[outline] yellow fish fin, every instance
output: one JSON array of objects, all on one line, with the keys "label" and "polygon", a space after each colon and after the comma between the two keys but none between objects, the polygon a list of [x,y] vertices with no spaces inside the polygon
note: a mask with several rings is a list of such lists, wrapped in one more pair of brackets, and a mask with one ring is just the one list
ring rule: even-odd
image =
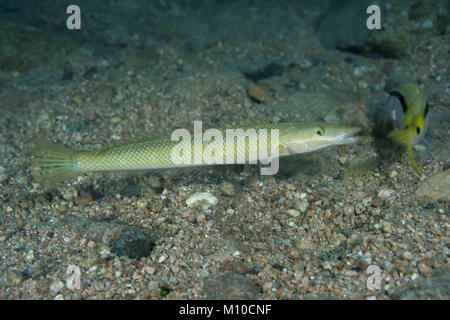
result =
[{"label": "yellow fish fin", "polygon": [[416,170],[420,177],[422,177],[423,174],[422,173],[415,160],[413,155],[411,146],[409,145],[407,146],[410,159],[415,170]]},{"label": "yellow fish fin", "polygon": [[40,139],[33,140],[34,146],[32,153],[33,157],[31,160],[32,174],[36,182],[37,182],[43,187],[47,187],[74,177],[80,175],[80,172],[74,171],[74,157],[78,151],[62,146],[51,143]]},{"label": "yellow fish fin", "polygon": [[416,170],[420,177],[423,175],[414,158],[412,150],[413,140],[414,142],[415,133],[413,130],[409,129],[406,129],[402,130],[396,130],[392,132],[387,137],[405,146],[408,150],[409,156],[413,166],[415,170]]}]

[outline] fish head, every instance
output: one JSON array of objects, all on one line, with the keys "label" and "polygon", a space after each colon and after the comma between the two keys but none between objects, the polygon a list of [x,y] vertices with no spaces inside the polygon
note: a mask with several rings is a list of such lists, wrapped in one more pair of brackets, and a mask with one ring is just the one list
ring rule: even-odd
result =
[{"label": "fish head", "polygon": [[350,144],[356,142],[354,135],[360,131],[360,128],[343,126],[327,123],[318,123],[312,123],[294,128],[288,132],[281,143],[289,150],[290,150],[294,153],[302,153],[314,151],[335,145]]},{"label": "fish head", "polygon": [[417,143],[418,143],[423,136],[426,130],[428,117],[425,118],[419,115],[413,114],[406,117],[404,129],[392,131],[387,137],[391,139],[397,143],[406,147],[409,149],[413,147]]},{"label": "fish head", "polygon": [[[399,85],[390,92],[392,99],[403,107],[403,112],[397,112],[396,108],[392,108],[392,114],[398,116],[391,119],[395,124],[394,130],[401,132],[391,135],[394,141],[399,142],[402,144],[412,146],[420,141],[424,136],[427,129],[429,116],[429,105],[423,90],[416,83],[408,82]],[[402,115],[399,118],[398,115]]]}]

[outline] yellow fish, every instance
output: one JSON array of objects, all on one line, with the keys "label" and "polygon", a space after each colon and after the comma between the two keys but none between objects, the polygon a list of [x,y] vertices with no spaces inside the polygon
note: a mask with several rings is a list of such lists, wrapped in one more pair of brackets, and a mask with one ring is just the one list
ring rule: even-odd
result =
[{"label": "yellow fish", "polygon": [[398,84],[390,93],[390,97],[387,103],[387,107],[389,112],[389,120],[384,124],[392,129],[387,135],[387,137],[400,144],[406,147],[408,151],[410,159],[414,168],[421,177],[423,175],[413,156],[412,147],[420,141],[426,133],[430,116],[428,103],[425,95],[423,91],[416,83],[410,82]]}]

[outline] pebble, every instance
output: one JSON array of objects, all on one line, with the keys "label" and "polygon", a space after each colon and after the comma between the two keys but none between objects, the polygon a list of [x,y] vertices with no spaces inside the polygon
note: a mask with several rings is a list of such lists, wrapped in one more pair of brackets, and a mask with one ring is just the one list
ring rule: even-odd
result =
[{"label": "pebble", "polygon": [[300,63],[300,66],[303,68],[309,68],[313,66],[313,63],[308,59],[302,59]]},{"label": "pebble", "polygon": [[266,292],[271,290],[273,286],[273,283],[270,281],[263,284],[263,291],[265,291]]},{"label": "pebble", "polygon": [[330,262],[327,262],[323,264],[323,268],[326,270],[332,270],[332,266]]},{"label": "pebble", "polygon": [[378,197],[383,198],[389,198],[394,192],[393,190],[387,189],[383,189],[378,192]]},{"label": "pebble", "polygon": [[56,281],[52,282],[49,288],[52,291],[56,293],[58,293],[64,286],[63,282],[59,280],[54,280]]},{"label": "pebble", "polygon": [[63,198],[68,201],[71,201],[77,198],[78,196],[78,192],[75,188],[71,186],[72,187],[67,188],[65,192],[63,194]]},{"label": "pebble", "polygon": [[297,209],[301,211],[299,212],[305,213],[309,206],[309,202],[305,201],[299,201],[296,206]]},{"label": "pebble", "polygon": [[300,256],[298,251],[296,250],[291,250],[289,253],[289,257],[293,259],[299,259]]},{"label": "pebble", "polygon": [[149,185],[154,189],[158,189],[162,186],[160,177],[155,175],[156,176],[150,176],[149,179]]},{"label": "pebble", "polygon": [[153,243],[145,233],[138,229],[130,226],[125,226],[122,230],[121,234],[119,235],[111,249],[111,252],[119,256],[127,256],[131,258],[138,259],[149,256],[153,247]]},{"label": "pebble", "polygon": [[186,203],[188,207],[192,207],[193,206],[195,202],[205,200],[209,206],[214,206],[217,204],[218,200],[217,198],[210,193],[208,192],[204,192],[202,193],[196,193],[190,196],[186,201]]},{"label": "pebble", "polygon": [[85,206],[89,204],[90,202],[94,201],[93,197],[91,195],[87,195],[87,196],[77,198],[75,201],[76,206],[77,205],[81,205]]},{"label": "pebble", "polygon": [[398,176],[398,172],[394,170],[390,171],[388,175],[389,177],[389,178],[393,179],[397,177]]},{"label": "pebble", "polygon": [[430,272],[430,268],[426,265],[423,263],[419,263],[418,267],[419,271],[421,274],[425,274]]},{"label": "pebble", "polygon": [[208,276],[209,274],[210,273],[206,270],[202,268],[197,272],[197,277],[202,278],[204,278]]},{"label": "pebble", "polygon": [[225,182],[227,183],[223,183],[219,188],[222,193],[227,196],[231,196],[230,197],[235,196],[235,194],[236,194],[234,185],[231,183]]},{"label": "pebble", "polygon": [[354,76],[360,77],[361,76],[370,71],[370,67],[363,65],[361,66],[355,67],[354,72],[353,71]]},{"label": "pebble", "polygon": [[4,174],[5,173],[0,173],[0,183],[3,183],[7,181],[8,179],[8,175]]},{"label": "pebble", "polygon": [[413,260],[413,256],[412,255],[409,251],[405,251],[404,253],[403,251],[402,258],[405,260],[411,261]]},{"label": "pebble", "polygon": [[358,80],[358,87],[362,89],[364,89],[368,87],[368,82],[364,80],[360,80],[359,82]]},{"label": "pebble", "polygon": [[122,121],[122,120],[121,118],[116,116],[117,117],[112,117],[110,120],[111,124],[116,124]]},{"label": "pebble", "polygon": [[307,239],[304,238],[300,240],[298,244],[298,247],[303,250],[308,250],[313,249],[313,245],[312,245],[311,241],[310,241]]},{"label": "pebble", "polygon": [[151,275],[155,272],[155,268],[154,268],[150,266],[148,266],[144,267],[144,269],[145,273]]},{"label": "pebble", "polygon": [[266,90],[259,86],[254,84],[252,84],[249,88],[249,93],[250,97],[251,97],[259,102],[264,102],[268,100],[269,98],[269,96]]},{"label": "pebble", "polygon": [[371,204],[373,208],[374,207],[381,207],[383,205],[383,201],[382,199],[377,197],[378,198],[375,198],[373,199]]},{"label": "pebble", "polygon": [[289,209],[288,211],[287,209],[288,214],[293,217],[298,217],[300,214],[301,213],[297,210],[293,209]]}]

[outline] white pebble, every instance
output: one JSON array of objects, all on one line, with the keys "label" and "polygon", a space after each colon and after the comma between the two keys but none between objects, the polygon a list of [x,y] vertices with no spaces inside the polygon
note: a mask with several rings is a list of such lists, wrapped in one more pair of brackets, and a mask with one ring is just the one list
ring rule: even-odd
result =
[{"label": "white pebble", "polygon": [[307,208],[308,210],[309,204],[307,201],[300,201],[299,205],[299,209],[302,213],[306,212]]},{"label": "white pebble", "polygon": [[205,200],[210,206],[214,206],[217,204],[218,200],[217,198],[210,193],[206,192],[202,193],[196,193],[190,196],[186,201],[187,206],[189,207],[193,206],[194,203],[198,201]]},{"label": "white pebble", "polygon": [[227,214],[231,214],[230,215],[234,214],[235,211],[233,209],[229,208],[228,210],[227,208]]},{"label": "white pebble", "polygon": [[394,191],[389,189],[383,189],[379,191],[378,196],[381,198],[388,198],[392,195]]},{"label": "white pebble", "polygon": [[49,289],[54,292],[56,293],[60,291],[64,286],[63,282],[59,280],[54,281],[50,286]]},{"label": "white pebble", "polygon": [[301,213],[297,210],[293,209],[289,209],[288,211],[287,209],[288,214],[293,217],[298,217],[300,214]]}]

